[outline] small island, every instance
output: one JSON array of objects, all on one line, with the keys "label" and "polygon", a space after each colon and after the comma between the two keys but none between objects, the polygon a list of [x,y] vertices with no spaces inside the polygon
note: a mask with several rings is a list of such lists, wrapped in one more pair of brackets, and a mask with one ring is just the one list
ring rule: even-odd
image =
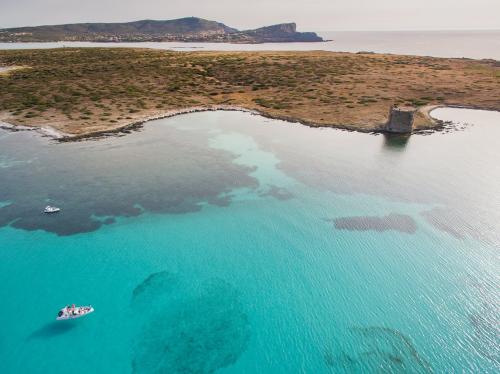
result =
[{"label": "small island", "polygon": [[144,49],[110,48],[60,48],[44,50],[0,50],[0,67],[17,67],[0,74],[0,121],[14,125],[48,129],[72,138],[84,137],[129,128],[150,119],[203,110],[246,110],[273,118],[303,123],[312,126],[327,126],[366,132],[383,131],[388,123],[389,109],[394,106],[416,108],[413,125],[415,130],[435,128],[438,124],[427,115],[429,109],[438,106],[460,106],[500,111],[500,63],[494,60],[450,59],[365,53],[338,53],[317,51],[297,52],[180,52]]}]

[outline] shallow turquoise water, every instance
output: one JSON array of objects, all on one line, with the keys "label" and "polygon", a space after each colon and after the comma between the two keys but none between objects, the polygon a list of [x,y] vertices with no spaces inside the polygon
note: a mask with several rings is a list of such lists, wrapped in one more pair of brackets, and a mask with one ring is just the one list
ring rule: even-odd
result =
[{"label": "shallow turquoise water", "polygon": [[[30,132],[0,133],[0,359],[1,373],[113,372],[226,373],[497,372],[500,368],[498,318],[500,223],[499,113],[459,110],[439,110],[435,116],[473,123],[462,130],[403,139],[304,127],[235,112],[200,113],[151,122],[140,131],[120,137],[60,145]],[[97,311],[83,320],[55,323],[57,309],[69,303],[92,304]],[[64,209],[59,216],[45,216],[39,212],[49,202]]]}]

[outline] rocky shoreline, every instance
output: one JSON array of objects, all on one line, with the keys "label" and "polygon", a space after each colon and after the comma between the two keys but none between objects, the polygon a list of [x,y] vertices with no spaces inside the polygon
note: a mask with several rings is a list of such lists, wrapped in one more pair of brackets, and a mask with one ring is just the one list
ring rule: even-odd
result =
[{"label": "rocky shoreline", "polygon": [[[237,111],[260,116],[271,119],[289,122],[315,128],[331,128],[339,130],[374,134],[389,133],[385,129],[385,124],[381,124],[378,128],[367,129],[346,125],[332,125],[318,124],[291,117],[270,114],[256,110],[238,106],[224,105],[214,105],[212,106],[196,106],[163,112],[159,112],[134,121],[111,128],[99,131],[95,131],[81,134],[71,134],[60,131],[49,125],[37,126],[14,125],[0,120],[0,129],[11,131],[34,131],[51,138],[60,142],[70,142],[91,139],[97,139],[120,134],[126,134],[142,128],[147,122],[186,114],[215,111]],[[433,125],[422,129],[416,128],[411,134],[427,134],[435,132],[439,132],[450,129],[446,123],[436,118],[431,115],[432,111],[439,108],[454,108],[484,110],[492,110],[477,107],[454,105],[433,105],[424,107],[418,109],[418,112],[431,121]]]}]

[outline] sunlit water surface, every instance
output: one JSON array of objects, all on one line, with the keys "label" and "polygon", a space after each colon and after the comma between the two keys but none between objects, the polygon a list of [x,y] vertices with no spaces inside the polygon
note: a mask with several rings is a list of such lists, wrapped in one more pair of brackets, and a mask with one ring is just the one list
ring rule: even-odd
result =
[{"label": "sunlit water surface", "polygon": [[442,57],[469,58],[480,59],[487,58],[500,60],[500,30],[465,31],[352,31],[318,32],[327,42],[315,43],[274,43],[252,44],[206,43],[160,42],[126,43],[61,42],[55,43],[0,43],[0,49],[27,49],[73,47],[131,47],[161,49],[168,49],[180,51],[258,51],[262,50],[279,51],[303,51],[318,50],[342,52],[370,52]]},{"label": "sunlit water surface", "polygon": [[[463,130],[401,138],[304,127],[238,112],[213,112],[193,114],[149,122],[141,131],[116,137],[73,143],[59,143],[32,132],[0,132],[0,368],[2,373],[208,373],[497,372],[500,368],[499,327],[500,165],[500,113],[441,108],[432,114],[442,119],[467,122]],[[94,314],[72,322],[55,322],[57,310],[68,303],[93,304]],[[40,211],[49,203],[63,208],[60,214],[46,216]]]}]

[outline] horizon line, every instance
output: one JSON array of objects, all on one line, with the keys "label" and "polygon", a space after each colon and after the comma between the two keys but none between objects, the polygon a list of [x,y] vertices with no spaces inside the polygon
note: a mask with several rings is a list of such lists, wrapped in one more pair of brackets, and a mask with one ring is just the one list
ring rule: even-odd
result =
[{"label": "horizon line", "polygon": [[313,30],[316,32],[406,32],[404,31],[411,32],[417,32],[421,31],[426,32],[452,31],[500,31],[500,27],[498,28],[464,28],[460,29],[456,28],[451,28],[447,29],[447,28],[440,29],[436,28],[420,29],[414,28],[416,29],[340,29],[318,30]]}]

